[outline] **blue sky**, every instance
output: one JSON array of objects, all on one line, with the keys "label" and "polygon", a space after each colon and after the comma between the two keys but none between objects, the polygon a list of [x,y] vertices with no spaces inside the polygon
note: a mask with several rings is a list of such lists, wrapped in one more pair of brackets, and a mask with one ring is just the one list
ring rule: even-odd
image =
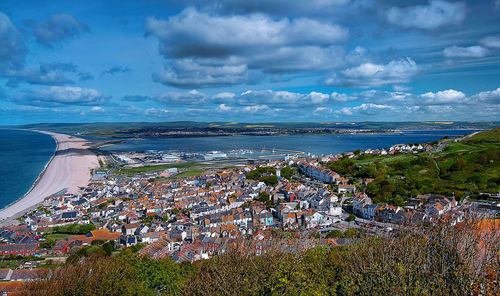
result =
[{"label": "blue sky", "polygon": [[17,124],[39,122],[146,121],[175,121],[180,120],[258,122],[285,121],[343,121],[500,120],[500,0],[469,1],[433,0],[428,1],[320,0],[298,1],[280,0],[98,1],[20,1],[2,0],[0,4],[0,124]]}]

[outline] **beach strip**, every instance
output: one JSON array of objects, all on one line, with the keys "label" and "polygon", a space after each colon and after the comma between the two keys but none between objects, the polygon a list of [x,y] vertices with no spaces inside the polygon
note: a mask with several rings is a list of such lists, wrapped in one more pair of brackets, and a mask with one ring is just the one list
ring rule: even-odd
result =
[{"label": "beach strip", "polygon": [[68,193],[77,193],[79,188],[87,185],[91,177],[91,170],[99,167],[98,158],[89,148],[89,142],[83,139],[64,134],[42,131],[37,131],[51,136],[55,139],[57,146],[55,153],[28,193],[23,197],[15,202],[0,210],[0,219],[16,218],[40,203],[46,198],[64,190]]}]

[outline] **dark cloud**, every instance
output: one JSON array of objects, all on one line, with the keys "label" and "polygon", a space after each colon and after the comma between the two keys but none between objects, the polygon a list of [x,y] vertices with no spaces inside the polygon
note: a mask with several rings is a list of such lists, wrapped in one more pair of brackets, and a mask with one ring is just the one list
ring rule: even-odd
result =
[{"label": "dark cloud", "polygon": [[216,59],[188,59],[175,60],[171,62],[170,66],[158,73],[153,73],[153,80],[164,84],[182,88],[201,88],[220,85],[229,85],[240,84],[246,81],[248,75],[247,70],[247,65],[242,62]]},{"label": "dark cloud", "polygon": [[0,73],[4,72],[9,70],[16,69],[23,67],[25,59],[27,53],[27,49],[21,34],[13,24],[8,16],[0,12]]},{"label": "dark cloud", "polygon": [[38,67],[29,67],[8,71],[4,73],[4,77],[8,79],[7,84],[11,87],[15,87],[22,83],[26,83],[36,85],[63,85],[74,84],[74,81],[67,74],[73,75],[79,78],[79,80],[86,80],[94,78],[89,72],[81,72],[78,67],[74,63],[51,62],[47,63],[40,63]]},{"label": "dark cloud", "polygon": [[155,81],[174,86],[187,88],[237,84],[248,82],[250,77],[248,70],[262,71],[268,73],[277,73],[324,69],[338,64],[342,60],[343,48],[334,45],[346,40],[349,33],[346,29],[330,22],[306,18],[297,18],[291,20],[287,18],[275,19],[262,14],[238,15],[216,15],[199,11],[194,8],[189,8],[167,20],[148,18],[146,24],[146,35],[158,38],[160,54],[167,59],[167,66],[164,71],[153,75]]},{"label": "dark cloud", "polygon": [[109,99],[96,89],[70,86],[53,86],[48,88],[29,90],[17,95],[14,95],[12,101],[17,104],[34,106],[45,107],[50,107],[66,105],[89,106],[94,106],[102,104]]},{"label": "dark cloud", "polygon": [[31,31],[37,42],[45,46],[50,47],[54,46],[57,43],[79,35],[89,31],[89,29],[87,25],[77,20],[71,15],[62,13],[64,14],[52,14],[46,21],[40,22],[35,22],[34,20],[30,26]]},{"label": "dark cloud", "polygon": [[113,75],[123,73],[127,73],[131,72],[131,69],[127,67],[117,65],[105,70],[101,73],[101,77],[105,76],[106,75]]},{"label": "dark cloud", "polygon": [[391,23],[395,24],[404,28],[433,29],[445,26],[460,24],[466,17],[466,7],[465,2],[453,2],[438,0],[432,0],[426,5],[419,5],[406,7],[402,8],[398,7],[392,7],[387,12],[387,20]]},{"label": "dark cloud", "polygon": [[348,34],[344,28],[330,23],[320,22],[316,20],[302,18],[291,21],[287,19],[276,20],[264,15],[245,15],[219,16],[200,12],[193,8],[189,8],[166,21],[148,17],[146,24],[146,34],[157,37],[160,42],[160,53],[167,58],[204,57],[224,57],[257,53],[284,46],[299,46],[308,45],[325,46],[345,40]]},{"label": "dark cloud", "polygon": [[263,13],[278,16],[315,16],[328,17],[333,15],[337,15],[351,13],[363,8],[373,6],[373,0],[317,0],[303,1],[275,0],[271,1],[267,0],[255,0],[251,1],[243,0],[182,0],[183,4],[193,5],[202,9],[210,11],[216,11],[225,14],[242,14]]},{"label": "dark cloud", "polygon": [[16,87],[22,83],[26,83],[36,85],[62,85],[73,84],[74,82],[63,73],[60,71],[55,71],[38,68],[24,68],[24,69],[13,71],[11,71],[5,76],[8,80],[7,85],[11,87]]},{"label": "dark cloud", "polygon": [[85,81],[92,80],[94,79],[94,75],[89,72],[79,72],[78,75],[80,81]]},{"label": "dark cloud", "polygon": [[205,94],[196,90],[192,90],[184,93],[176,92],[171,92],[155,96],[154,99],[155,100],[162,103],[166,103],[172,105],[178,105],[182,106],[189,105],[197,105],[202,104],[206,101],[207,97]]}]

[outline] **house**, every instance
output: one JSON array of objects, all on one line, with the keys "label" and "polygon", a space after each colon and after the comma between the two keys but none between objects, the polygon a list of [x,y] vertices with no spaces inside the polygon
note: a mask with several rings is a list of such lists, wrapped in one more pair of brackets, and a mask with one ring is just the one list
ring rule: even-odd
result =
[{"label": "house", "polygon": [[38,250],[40,244],[36,243],[22,243],[20,244],[0,244],[0,255],[16,255],[27,256],[31,256],[35,255]]},{"label": "house", "polygon": [[336,191],[340,194],[344,194],[348,193],[353,194],[356,192],[356,187],[355,185],[347,184],[339,184],[338,187],[338,191]]},{"label": "house", "polygon": [[126,224],[122,225],[122,234],[125,235],[134,235],[139,227],[140,227],[140,225],[136,223],[132,224]]},{"label": "house", "polygon": [[58,255],[62,255],[67,254],[70,250],[71,246],[71,242],[69,240],[65,239],[61,239],[56,241],[52,249],[52,252]]},{"label": "house", "polygon": [[328,213],[330,216],[339,217],[342,215],[342,209],[341,205],[335,202],[331,202],[330,204]]},{"label": "house", "polygon": [[77,211],[71,211],[69,212],[65,212],[61,214],[61,220],[66,221],[71,221],[76,219],[78,215]]},{"label": "house", "polygon": [[321,181],[325,183],[334,183],[336,179],[337,174],[334,172],[328,169],[313,165],[308,163],[304,163],[299,166],[299,170],[305,175],[311,178]]},{"label": "house", "polygon": [[377,208],[375,212],[375,216],[379,221],[384,222],[389,222],[387,223],[395,222],[396,215],[401,209],[400,207],[392,205],[387,204],[377,207]]},{"label": "house", "polygon": [[352,206],[353,212],[355,215],[362,216],[362,210],[365,205],[369,205],[372,204],[372,200],[365,194],[358,194],[358,195],[352,198]]},{"label": "house", "polygon": [[137,244],[138,242],[137,236],[133,235],[122,235],[119,237],[119,241],[120,245],[122,245],[126,247],[129,247]]},{"label": "house", "polygon": [[0,281],[9,281],[13,272],[13,270],[9,268],[3,268],[1,269],[0,270]]},{"label": "house", "polygon": [[274,220],[272,215],[271,212],[264,210],[259,214],[259,222],[263,225],[267,227],[270,227],[274,225]]},{"label": "house", "polygon": [[308,214],[304,213],[302,216],[304,226],[309,229],[318,227],[322,225],[325,225],[326,219],[325,215],[322,214],[318,212],[316,212],[312,214]]},{"label": "house", "polygon": [[45,273],[45,270],[41,269],[15,269],[17,270],[13,270],[10,280],[13,281],[28,281],[38,279],[42,277]]}]

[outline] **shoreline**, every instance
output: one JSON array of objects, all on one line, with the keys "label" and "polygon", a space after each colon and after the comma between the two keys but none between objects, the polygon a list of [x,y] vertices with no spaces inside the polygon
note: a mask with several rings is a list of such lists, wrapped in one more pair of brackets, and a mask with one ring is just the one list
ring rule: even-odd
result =
[{"label": "shoreline", "polygon": [[[13,201],[1,208],[0,207],[0,212],[1,212],[17,203],[19,201],[25,198],[37,185],[40,181],[47,169],[49,165],[52,161],[55,156],[58,149],[59,144],[57,140],[54,136],[48,134],[43,131],[36,130],[22,129],[15,129],[13,130],[31,131],[35,132],[49,135],[53,139],[55,143],[55,147],[54,151],[49,159],[45,164],[43,168],[29,188],[21,197]],[[0,221],[4,218],[0,217]],[[14,217],[9,217],[12,218]]]},{"label": "shoreline", "polygon": [[53,138],[56,144],[55,151],[28,191],[20,198],[1,209],[0,210],[0,224],[8,224],[15,223],[15,219],[29,211],[33,210],[47,198],[55,194],[65,191],[71,193],[76,193],[80,187],[87,185],[91,177],[90,170],[99,166],[98,163],[98,158],[90,149],[86,140],[69,135],[37,130],[29,130],[32,131],[47,134]]}]

